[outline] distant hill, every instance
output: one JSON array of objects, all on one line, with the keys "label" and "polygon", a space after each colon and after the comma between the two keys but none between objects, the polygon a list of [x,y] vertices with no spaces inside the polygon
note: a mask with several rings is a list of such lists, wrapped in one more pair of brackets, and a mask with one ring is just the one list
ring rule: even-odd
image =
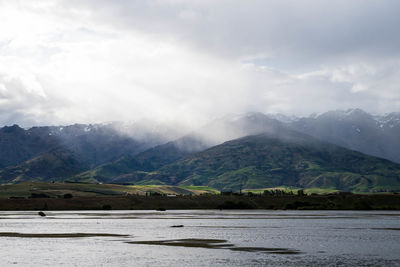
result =
[{"label": "distant hill", "polygon": [[72,152],[85,164],[89,167],[94,167],[104,163],[116,160],[124,156],[130,155],[134,155],[149,148],[169,141],[172,137],[176,138],[176,134],[171,134],[165,129],[152,128],[149,126],[145,127],[143,123],[139,125],[134,124],[126,125],[114,123],[108,124],[76,124],[67,126],[33,127],[29,129],[24,129],[16,125],[0,128],[0,169],[11,166],[15,166],[35,157],[53,150],[67,150]]},{"label": "distant hill", "polygon": [[17,125],[7,126],[0,128],[0,169],[9,166],[19,164],[40,154],[50,150],[50,149],[58,146],[59,142],[57,139],[50,136],[48,130],[36,128],[28,131],[21,128]]},{"label": "distant hill", "polygon": [[182,185],[200,185],[213,187],[222,190],[237,190],[241,188],[262,188],[280,186],[289,186],[305,188],[319,187],[350,191],[400,190],[400,165],[386,160],[370,156],[318,140],[307,135],[285,130],[274,134],[264,134],[246,137],[230,141],[184,158],[175,163],[166,166],[141,178],[145,180],[158,180],[165,184]]},{"label": "distant hill", "polygon": [[70,176],[83,171],[87,168],[72,152],[64,150],[54,150],[38,156],[14,167],[8,167],[0,171],[0,183],[13,183],[27,181],[55,181],[64,179]]}]

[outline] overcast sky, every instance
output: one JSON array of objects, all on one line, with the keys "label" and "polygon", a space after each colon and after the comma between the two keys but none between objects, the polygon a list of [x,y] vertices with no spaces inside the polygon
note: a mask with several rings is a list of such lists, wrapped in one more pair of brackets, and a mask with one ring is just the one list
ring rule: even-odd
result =
[{"label": "overcast sky", "polygon": [[17,123],[24,126],[35,125],[99,122],[115,120],[136,120],[143,117],[170,120],[178,119],[187,122],[201,122],[230,113],[253,111],[302,115],[334,109],[361,108],[372,113],[385,113],[400,110],[400,0],[359,0],[311,1],[287,0],[272,1],[225,0],[129,0],[22,0],[0,1],[0,125]]}]

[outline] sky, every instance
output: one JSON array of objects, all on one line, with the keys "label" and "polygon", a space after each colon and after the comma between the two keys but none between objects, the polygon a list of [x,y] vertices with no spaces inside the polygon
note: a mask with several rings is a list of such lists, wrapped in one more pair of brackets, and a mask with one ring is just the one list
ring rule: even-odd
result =
[{"label": "sky", "polygon": [[0,125],[19,124],[23,126],[105,122],[118,120],[133,121],[145,118],[161,121],[177,121],[195,125],[226,114],[251,112],[278,113],[301,116],[337,109],[360,108],[375,115],[400,111],[400,15],[400,0],[338,0],[332,1],[310,0],[251,0],[226,1],[222,0],[48,0],[0,0]]}]

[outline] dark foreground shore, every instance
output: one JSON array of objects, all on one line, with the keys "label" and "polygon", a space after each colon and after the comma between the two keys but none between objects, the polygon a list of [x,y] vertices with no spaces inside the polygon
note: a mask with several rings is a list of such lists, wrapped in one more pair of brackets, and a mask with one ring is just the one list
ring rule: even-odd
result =
[{"label": "dark foreground shore", "polygon": [[32,198],[0,199],[0,210],[112,210],[126,210],[187,209],[279,209],[298,210],[302,209],[307,210],[369,210],[373,209],[380,210],[400,210],[400,195],[396,194],[374,194],[368,195],[346,194],[332,194],[328,195],[317,195],[303,196],[291,195],[287,196],[239,195],[211,195],[189,196],[106,196],[84,197],[60,198]]}]

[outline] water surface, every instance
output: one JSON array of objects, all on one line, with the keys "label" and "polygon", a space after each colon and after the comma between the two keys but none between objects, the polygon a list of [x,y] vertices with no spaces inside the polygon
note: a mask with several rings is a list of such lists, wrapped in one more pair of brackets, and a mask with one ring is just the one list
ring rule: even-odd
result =
[{"label": "water surface", "polygon": [[0,212],[0,255],[2,266],[61,266],[141,266],[253,266],[257,265],[284,266],[324,265],[341,266],[400,266],[400,212],[392,211],[252,211],[187,210],[180,211],[48,211],[46,217],[41,217],[35,212]]}]

